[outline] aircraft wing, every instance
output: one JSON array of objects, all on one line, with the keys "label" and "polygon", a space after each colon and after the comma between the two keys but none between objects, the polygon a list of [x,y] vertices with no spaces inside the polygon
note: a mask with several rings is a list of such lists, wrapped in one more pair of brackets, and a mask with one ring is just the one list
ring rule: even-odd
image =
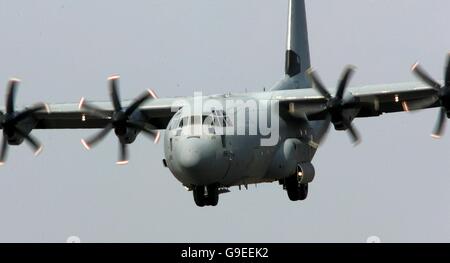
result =
[{"label": "aircraft wing", "polygon": [[[402,83],[392,84],[370,85],[358,87],[350,87],[346,95],[344,95],[344,99],[349,98],[353,99],[358,111],[355,117],[369,117],[378,116],[384,113],[388,113],[405,111],[409,111],[438,106],[436,94],[435,90],[421,83]],[[280,101],[280,105],[292,113],[296,111],[305,112],[309,120],[317,120],[324,119],[325,115],[319,113],[325,109],[326,102],[326,98],[314,89],[309,89],[305,90],[287,90],[276,92],[272,98]],[[334,94],[334,90],[330,90],[330,94]]]},{"label": "aircraft wing", "polygon": [[[369,117],[378,116],[384,113],[407,111],[438,106],[436,101],[435,90],[421,83],[416,82],[414,83],[402,83],[392,84],[370,85],[358,87],[349,87],[347,97],[351,95],[357,102],[359,109],[356,117]],[[103,128],[107,123],[108,119],[100,118],[85,111],[79,109],[79,103],[69,103],[67,104],[49,104],[49,113],[42,111],[35,114],[37,121],[36,129],[64,129]],[[272,99],[279,100],[281,107],[285,107],[288,111],[290,106],[298,109],[302,112],[306,112],[308,119],[313,120],[323,119],[326,117],[316,113],[321,111],[325,106],[326,102],[325,98],[314,89],[305,89],[301,90],[292,90],[274,91]],[[151,100],[140,106],[140,111],[149,123],[158,129],[165,129],[169,121],[175,113],[174,109],[181,108],[182,104],[183,98],[159,98]],[[111,116],[113,109],[111,102],[90,102],[90,104],[102,109],[107,113],[106,115]],[[124,101],[122,106],[127,107],[132,101]]]},{"label": "aircraft wing", "polygon": [[[133,100],[127,101],[120,100],[118,89],[118,76],[113,76],[109,78],[110,88],[110,102],[90,102],[82,98],[79,103],[48,104],[40,103],[25,107],[15,107],[15,99],[18,85],[20,81],[16,79],[11,79],[8,84],[5,107],[0,109],[0,127],[3,131],[3,137],[0,147],[0,165],[4,164],[7,151],[9,145],[19,145],[24,141],[28,142],[37,156],[42,150],[42,144],[30,133],[34,129],[79,129],[102,128],[99,132],[85,140],[80,140],[87,150],[99,142],[110,132],[114,129],[116,134],[120,134],[119,139],[120,150],[118,164],[126,164],[128,160],[127,144],[133,142],[138,131],[150,136],[156,143],[160,137],[159,129],[165,129],[172,116],[183,106],[189,98],[158,98],[153,91],[147,90]],[[133,132],[128,132],[128,128],[133,128]]]},{"label": "aircraft wing", "polygon": [[[78,103],[58,104],[38,104],[26,107],[16,111],[14,101],[18,80],[11,80],[8,87],[6,105],[0,112],[0,127],[5,135],[0,148],[0,166],[4,163],[8,145],[19,145],[24,139],[31,145],[37,155],[42,151],[42,145],[29,133],[34,129],[83,129],[104,128],[94,136],[82,141],[83,145],[88,149],[101,140],[113,129],[117,132],[122,132],[123,127],[132,127],[149,135],[157,142],[161,134],[155,130],[166,128],[170,120],[177,111],[188,103],[192,102],[193,97],[177,98],[157,98],[153,91],[148,90],[132,101],[121,101],[118,96],[116,85],[117,78],[111,78],[111,102],[90,102],[83,99]],[[359,141],[359,137],[351,124],[351,119],[358,117],[365,117],[378,116],[385,113],[411,110],[439,106],[436,89],[429,88],[419,83],[373,85],[351,88],[344,94],[343,89],[338,89],[338,92],[328,91],[312,89],[278,90],[272,92],[255,94],[261,98],[270,99],[279,102],[281,116],[288,112],[294,117],[312,120],[326,120],[335,113],[342,117],[334,125],[340,125],[339,129],[346,128],[351,133],[354,142]],[[134,140],[123,137],[119,138],[120,148],[118,164],[128,163],[127,145],[124,140]],[[443,121],[440,121],[434,133],[436,137],[440,136]],[[304,137],[315,148],[320,142],[320,135],[316,141]],[[334,102],[339,97],[339,108],[330,108],[330,102]],[[127,118],[135,114],[139,121]],[[342,97],[338,96],[339,90],[342,91]],[[331,94],[336,94],[334,98]]]},{"label": "aircraft wing", "polygon": [[357,117],[365,117],[378,116],[384,113],[389,113],[405,111],[409,111],[439,106],[437,103],[436,91],[422,83],[404,83],[400,84],[371,85],[362,87],[350,88],[350,91],[353,96],[358,99],[362,109],[358,113]]},{"label": "aircraft wing", "polygon": [[[109,117],[101,117],[90,113],[84,110],[80,110],[80,103],[63,103],[59,104],[48,104],[48,112],[44,111],[36,112],[34,116],[37,121],[36,129],[80,129],[101,128],[105,127],[108,122]],[[138,107],[140,111],[149,124],[158,129],[165,129],[172,116],[176,113],[176,109],[182,107],[182,105],[177,103],[178,98],[155,98]],[[89,104],[103,110],[107,116],[111,116],[113,112],[113,107],[111,102],[89,102]],[[122,104],[124,108],[128,107],[131,101],[123,101]]]},{"label": "aircraft wing", "polygon": [[[438,106],[436,101],[435,90],[421,83],[402,83],[396,84],[369,85],[358,87],[352,87],[348,89],[347,96],[351,95],[356,100],[359,110],[356,117],[367,117],[378,116],[384,113],[398,112]],[[49,104],[47,108],[48,112],[44,110],[37,111],[34,115],[37,122],[35,129],[80,129],[103,128],[108,122],[109,117],[103,118],[80,109],[80,103],[62,103],[58,104]],[[272,99],[280,101],[280,105],[287,110],[294,108],[307,115],[308,119],[313,120],[318,120],[326,118],[321,114],[316,114],[324,109],[327,100],[314,89],[298,89],[296,90],[272,91]],[[156,98],[146,102],[139,107],[140,111],[146,119],[148,123],[158,129],[165,129],[169,121],[176,112],[176,109],[183,107],[182,102],[191,98]],[[89,104],[101,109],[105,112],[107,116],[112,116],[113,108],[111,102],[106,101],[104,102],[89,102]],[[123,107],[128,107],[132,101],[122,101]]]}]

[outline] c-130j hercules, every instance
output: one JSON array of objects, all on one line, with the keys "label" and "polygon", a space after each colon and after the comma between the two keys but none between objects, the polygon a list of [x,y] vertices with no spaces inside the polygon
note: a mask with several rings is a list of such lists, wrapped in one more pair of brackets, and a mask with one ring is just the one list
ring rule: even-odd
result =
[{"label": "c-130j hercules", "polygon": [[[88,150],[103,139],[109,132],[114,131],[120,146],[118,165],[128,163],[127,145],[134,142],[138,134],[148,135],[158,142],[161,130],[165,130],[164,143],[165,157],[162,162],[188,190],[193,192],[195,203],[199,206],[217,206],[220,193],[228,192],[230,187],[262,183],[279,182],[286,191],[290,200],[295,201],[307,199],[308,186],[314,179],[315,171],[311,162],[331,123],[336,130],[347,130],[354,144],[359,142],[359,135],[352,123],[355,118],[379,116],[384,113],[415,110],[440,106],[439,118],[431,136],[438,138],[442,135],[446,118],[450,117],[450,57],[445,73],[443,85],[434,80],[416,63],[411,70],[427,85],[416,83],[386,84],[347,88],[354,70],[351,66],[346,68],[336,88],[332,90],[325,88],[315,71],[311,70],[305,4],[305,0],[289,0],[287,45],[285,65],[285,77],[268,91],[260,92],[177,98],[157,98],[153,91],[148,90],[133,100],[120,101],[118,90],[118,75],[108,78],[111,103],[89,102],[83,98],[79,103],[63,104],[51,104],[39,103],[19,110],[15,109],[15,96],[19,79],[9,80],[5,106],[0,113],[0,126],[4,132],[0,152],[0,165],[4,164],[9,145],[19,145],[25,141],[31,145],[37,154],[41,152],[43,146],[30,134],[33,129],[103,129],[82,143]],[[270,134],[261,132],[266,125],[270,127]]]}]

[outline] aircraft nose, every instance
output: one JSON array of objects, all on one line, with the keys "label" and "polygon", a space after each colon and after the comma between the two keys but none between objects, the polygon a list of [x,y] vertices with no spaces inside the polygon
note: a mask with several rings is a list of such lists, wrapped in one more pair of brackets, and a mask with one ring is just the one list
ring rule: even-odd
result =
[{"label": "aircraft nose", "polygon": [[197,185],[206,185],[218,182],[224,175],[225,169],[222,167],[224,164],[223,160],[218,160],[216,157],[216,149],[213,144],[209,143],[207,139],[201,139],[197,137],[184,139],[179,146],[177,157],[177,163],[184,181]]},{"label": "aircraft nose", "polygon": [[210,159],[211,151],[205,143],[199,138],[195,137],[196,138],[189,138],[182,143],[180,151],[179,160],[180,166],[188,170],[200,171],[203,166],[208,163],[208,159]]},{"label": "aircraft nose", "polygon": [[207,157],[203,151],[201,150],[202,148],[199,142],[191,141],[193,140],[188,140],[187,142],[183,143],[183,146],[181,151],[180,152],[179,160],[180,166],[184,168],[189,170],[193,170],[197,169],[202,166],[202,164],[206,161]]}]

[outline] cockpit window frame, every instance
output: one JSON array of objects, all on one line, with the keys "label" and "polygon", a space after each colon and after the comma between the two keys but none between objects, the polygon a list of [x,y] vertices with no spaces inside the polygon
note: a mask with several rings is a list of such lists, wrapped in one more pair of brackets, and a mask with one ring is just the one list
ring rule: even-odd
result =
[{"label": "cockpit window frame", "polygon": [[226,114],[223,110],[215,111],[217,110],[213,110],[209,115],[195,115],[183,116],[180,111],[176,113],[172,119],[172,121],[168,127],[169,130],[180,129],[184,127],[195,125],[206,125],[211,128],[219,128],[232,127],[233,125],[230,118]]}]

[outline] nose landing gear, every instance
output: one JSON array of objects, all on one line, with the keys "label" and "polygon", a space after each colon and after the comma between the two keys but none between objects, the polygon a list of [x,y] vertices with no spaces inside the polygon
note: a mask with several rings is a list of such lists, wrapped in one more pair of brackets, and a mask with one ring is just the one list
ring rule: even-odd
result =
[{"label": "nose landing gear", "polygon": [[193,189],[193,194],[194,200],[197,206],[201,207],[208,206],[216,206],[218,203],[219,197],[218,186],[216,185],[210,185],[208,186],[195,186]]}]

